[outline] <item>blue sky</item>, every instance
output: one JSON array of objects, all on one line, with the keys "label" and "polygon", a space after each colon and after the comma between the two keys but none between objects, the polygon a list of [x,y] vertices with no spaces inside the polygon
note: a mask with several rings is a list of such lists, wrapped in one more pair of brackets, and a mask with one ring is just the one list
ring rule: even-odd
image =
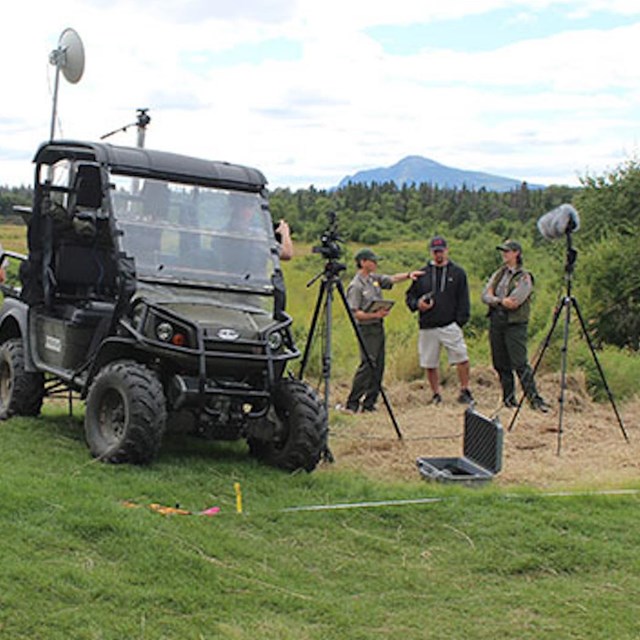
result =
[{"label": "blue sky", "polygon": [[[61,82],[55,137],[95,139],[134,120],[136,108],[147,107],[152,118],[147,134],[147,146],[256,166],[266,174],[272,187],[329,187],[359,170],[394,164],[407,155],[421,155],[450,166],[492,173],[537,183],[577,185],[584,175],[600,175],[637,156],[640,109],[640,65],[636,62],[640,32],[640,4],[635,0],[396,0],[392,2],[377,0],[237,0],[58,0],[54,3],[25,0],[4,17],[0,47],[4,89],[0,111],[0,185],[28,184],[32,177],[31,159],[37,146],[49,136],[54,69],[47,61],[63,29],[72,26],[81,35],[86,53],[85,74],[77,85]],[[113,143],[135,145],[135,129],[110,137]]]},{"label": "blue sky", "polygon": [[597,10],[581,15],[572,15],[565,10],[570,3],[565,3],[564,7],[550,5],[542,10],[528,9],[524,4],[515,9],[507,6],[480,14],[445,18],[427,23],[418,22],[406,25],[380,25],[369,28],[365,31],[383,46],[385,52],[395,55],[413,55],[426,48],[463,50],[469,53],[494,50],[524,40],[543,39],[564,31],[575,31],[589,29],[609,30],[629,24],[629,16]]}]

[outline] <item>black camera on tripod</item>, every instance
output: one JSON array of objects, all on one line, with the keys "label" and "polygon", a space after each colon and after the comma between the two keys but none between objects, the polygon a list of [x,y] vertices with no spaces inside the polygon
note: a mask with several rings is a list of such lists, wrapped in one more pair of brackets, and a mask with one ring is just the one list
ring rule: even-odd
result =
[{"label": "black camera on tripod", "polygon": [[[327,213],[329,223],[321,236],[321,245],[313,247],[312,251],[321,255],[326,260],[323,271],[319,273],[307,283],[307,288],[321,278],[321,284],[314,310],[300,367],[299,377],[302,381],[310,354],[321,309],[323,310],[324,324],[324,330],[322,364],[322,373],[324,381],[324,405],[327,412],[329,407],[329,392],[331,373],[331,341],[332,307],[335,287],[337,290],[358,341],[361,351],[365,356],[369,367],[374,371],[376,365],[369,355],[358,324],[347,300],[343,285],[340,279],[340,273],[346,269],[346,265],[338,261],[343,252],[340,244],[341,240],[337,228],[337,214],[333,210]],[[380,385],[380,391],[398,437],[402,440],[402,434],[393,413],[384,389]],[[333,461],[333,456],[327,447],[324,455],[329,461]]]},{"label": "black camera on tripod", "polygon": [[329,221],[328,225],[321,235],[321,245],[313,247],[312,252],[321,254],[326,260],[338,260],[342,254],[342,248],[339,243],[342,241],[338,234],[337,225],[337,214],[333,210],[327,213]]}]

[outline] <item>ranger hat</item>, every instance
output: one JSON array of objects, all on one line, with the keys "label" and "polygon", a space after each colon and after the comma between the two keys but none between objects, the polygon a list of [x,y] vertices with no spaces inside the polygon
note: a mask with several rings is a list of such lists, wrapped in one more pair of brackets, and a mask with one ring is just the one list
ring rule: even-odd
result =
[{"label": "ranger hat", "polygon": [[363,248],[356,253],[355,258],[356,261],[359,262],[362,260],[370,260],[376,262],[382,259],[382,258],[374,253],[371,249],[367,248]]},{"label": "ranger hat", "polygon": [[429,249],[432,251],[443,250],[447,248],[447,243],[444,237],[438,235],[432,238],[429,245]]},{"label": "ranger hat", "polygon": [[507,240],[496,247],[497,250],[502,251],[516,251],[522,254],[522,249],[521,245],[517,242],[513,240]]}]

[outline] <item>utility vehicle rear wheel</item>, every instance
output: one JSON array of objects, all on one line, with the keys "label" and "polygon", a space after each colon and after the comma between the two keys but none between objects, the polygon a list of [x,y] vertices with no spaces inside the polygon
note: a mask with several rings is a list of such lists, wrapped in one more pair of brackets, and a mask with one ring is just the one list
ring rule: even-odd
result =
[{"label": "utility vehicle rear wheel", "polygon": [[133,361],[119,361],[105,366],[98,374],[92,384],[86,401],[85,422],[85,436],[93,456],[112,463],[131,463],[142,464],[150,462],[156,455],[159,449],[166,422],[166,403],[163,388],[156,375],[144,365]]},{"label": "utility vehicle rear wheel", "polygon": [[328,430],[328,420],[324,405],[315,392],[307,383],[293,379],[283,379],[275,387],[272,395],[273,410],[268,417],[275,422],[275,437],[269,442],[254,437],[248,440],[251,454],[263,461],[286,470],[304,469],[309,472],[315,469],[325,448]]},{"label": "utility vehicle rear wheel", "polygon": [[7,419],[13,415],[34,416],[38,415],[41,409],[44,395],[44,377],[42,373],[25,372],[24,355],[24,347],[21,339],[11,339],[0,345],[0,419]]}]

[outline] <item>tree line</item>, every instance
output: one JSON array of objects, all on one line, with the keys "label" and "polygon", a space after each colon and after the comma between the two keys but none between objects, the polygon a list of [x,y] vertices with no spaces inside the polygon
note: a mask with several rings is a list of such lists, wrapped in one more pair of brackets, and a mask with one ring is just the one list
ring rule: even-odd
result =
[{"label": "tree line", "polygon": [[0,220],[4,222],[16,223],[20,220],[20,216],[14,212],[13,206],[30,206],[32,202],[32,196],[33,190],[29,187],[22,186],[18,187],[0,187]]},{"label": "tree line", "polygon": [[[589,289],[588,312],[594,338],[598,341],[640,351],[640,271],[635,264],[640,248],[637,231],[640,224],[640,163],[630,160],[604,175],[582,177],[580,187],[552,186],[542,189],[529,189],[526,183],[509,192],[495,192],[484,189],[446,188],[427,183],[398,186],[393,182],[364,184],[352,183],[338,189],[318,189],[314,187],[292,191],[287,188],[275,188],[269,196],[274,220],[284,218],[289,222],[295,239],[307,242],[318,242],[328,227],[329,211],[337,214],[337,233],[342,241],[371,245],[389,241],[427,238],[436,233],[449,234],[459,240],[473,240],[478,247],[490,246],[494,238],[516,237],[535,246],[545,242],[536,231],[536,221],[541,215],[563,203],[573,203],[580,215],[581,225],[580,234],[582,251],[581,264]],[[2,220],[14,222],[20,219],[13,212],[14,205],[30,205],[32,189],[25,187],[0,187],[0,213]]]},{"label": "tree line", "polygon": [[327,228],[329,211],[337,212],[337,229],[341,240],[370,245],[394,240],[427,238],[436,233],[449,234],[460,241],[471,240],[477,247],[490,246],[494,238],[516,237],[538,247],[546,242],[537,231],[536,222],[540,216],[563,203],[573,204],[580,214],[581,267],[588,290],[587,303],[590,330],[595,341],[640,351],[640,270],[635,265],[640,249],[638,230],[640,223],[640,164],[635,160],[629,160],[606,174],[580,178],[581,187],[553,186],[542,189],[529,189],[525,182],[518,189],[507,192],[440,187],[428,183],[398,186],[393,182],[365,184],[351,183],[339,189],[324,190],[311,187],[303,190],[275,189],[271,195],[271,208],[274,219],[285,218],[289,223],[295,237],[307,242],[319,241]]},{"label": "tree line", "polygon": [[544,212],[564,202],[571,202],[577,189],[559,186],[530,190],[525,182],[520,189],[507,192],[498,192],[460,188],[444,188],[428,183],[398,186],[393,182],[367,184],[351,183],[336,190],[319,190],[312,187],[294,192],[287,189],[275,189],[271,195],[271,208],[274,218],[285,218],[300,239],[311,242],[320,236],[327,223],[327,213],[334,210],[338,215],[340,235],[347,241],[374,244],[399,238],[408,239],[420,238],[435,228],[455,229],[466,235],[479,228],[486,228],[503,236],[522,229]]}]

